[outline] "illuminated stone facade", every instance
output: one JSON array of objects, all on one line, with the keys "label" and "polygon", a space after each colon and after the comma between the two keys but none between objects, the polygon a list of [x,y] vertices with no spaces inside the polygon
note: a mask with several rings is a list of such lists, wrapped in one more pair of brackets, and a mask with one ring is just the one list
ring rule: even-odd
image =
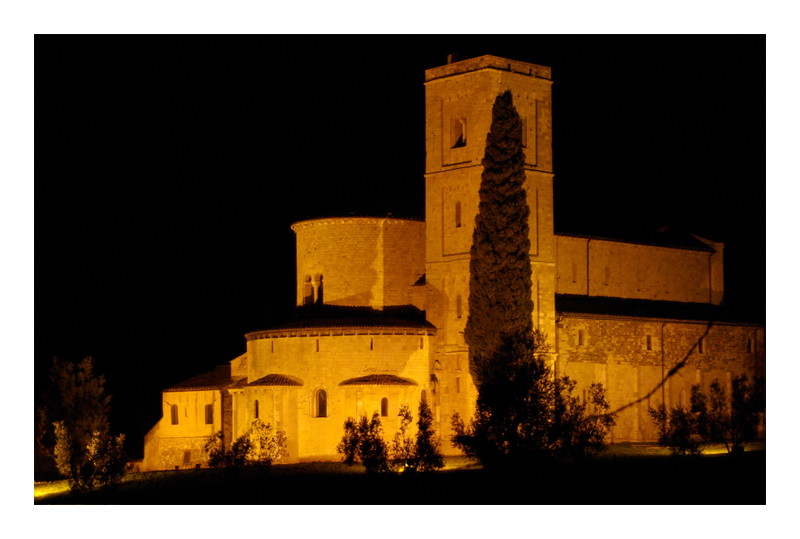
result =
[{"label": "illuminated stone facade", "polygon": [[426,222],[389,218],[334,218],[303,221],[291,226],[297,237],[297,320],[248,334],[246,353],[227,364],[163,392],[163,418],[146,436],[143,470],[204,466],[203,443],[213,432],[222,431],[227,446],[257,417],[287,432],[291,460],[339,460],[336,450],[346,418],[379,411],[388,439],[398,426],[397,408],[406,403],[414,412],[421,397],[431,403],[445,454],[455,453],[448,441],[450,419],[455,412],[470,417],[477,393],[470,375],[463,333],[468,314],[469,256],[478,199],[484,144],[491,122],[491,108],[496,96],[509,88],[523,121],[533,280],[534,326],[548,333],[553,369],[575,378],[579,395],[595,380],[607,385],[612,408],[620,410],[612,441],[648,441],[656,435],[646,407],[661,402],[685,404],[692,384],[707,386],[717,377],[727,386],[737,373],[765,374],[765,327],[729,319],[721,305],[723,296],[723,245],[697,237],[674,238],[665,232],[658,240],[633,243],[606,238],[554,234],[551,77],[549,68],[485,55],[426,71]]}]

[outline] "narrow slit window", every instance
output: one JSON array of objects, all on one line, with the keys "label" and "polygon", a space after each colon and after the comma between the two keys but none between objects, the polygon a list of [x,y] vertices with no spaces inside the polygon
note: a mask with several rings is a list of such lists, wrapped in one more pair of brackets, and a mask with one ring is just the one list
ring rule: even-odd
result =
[{"label": "narrow slit window", "polygon": [[578,344],[579,346],[583,346],[584,344],[584,330],[579,330],[578,333]]},{"label": "narrow slit window", "polygon": [[457,201],[455,205],[455,227],[460,229],[461,225],[461,202]]},{"label": "narrow slit window", "polygon": [[184,458],[183,462],[186,466],[187,465],[191,463],[191,450],[188,450],[184,451]]},{"label": "narrow slit window", "polygon": [[388,399],[384,397],[381,401],[381,416],[384,417],[388,417]]},{"label": "narrow slit window", "polygon": [[172,404],[174,405],[171,405],[171,421],[172,425],[178,425],[178,409],[177,405]]},{"label": "narrow slit window", "polygon": [[577,281],[577,264],[578,263],[574,262],[572,264],[572,279],[573,283],[576,283]]},{"label": "narrow slit window", "polygon": [[374,345],[373,338],[370,338],[370,350],[373,350],[374,349]]},{"label": "narrow slit window", "polygon": [[460,377],[457,377],[456,380],[456,392],[459,393],[461,392],[461,388]]},{"label": "narrow slit window", "polygon": [[457,117],[452,119],[451,134],[451,148],[458,148],[467,146],[466,118]]},{"label": "narrow slit window", "polygon": [[646,340],[646,349],[649,351],[653,350],[652,349],[652,337],[649,335],[647,335]]},{"label": "narrow slit window", "polygon": [[421,338],[419,340],[419,348],[422,349],[424,348],[424,340],[425,339]]},{"label": "narrow slit window", "polygon": [[209,404],[205,405],[205,423],[208,424],[213,424],[213,404]]},{"label": "narrow slit window", "polygon": [[423,389],[421,392],[421,401],[425,403],[427,403],[427,399],[426,390]]},{"label": "narrow slit window", "polygon": [[456,298],[456,315],[458,319],[462,318],[462,309],[461,305],[462,303],[461,296],[459,293]]},{"label": "narrow slit window", "polygon": [[605,273],[604,277],[605,277],[604,283],[607,287],[608,286],[610,282],[611,272],[611,268],[607,267],[605,269]]},{"label": "narrow slit window", "polygon": [[313,303],[314,295],[313,288],[310,275],[306,275],[304,279],[303,298],[303,305],[308,305]]},{"label": "narrow slit window", "polygon": [[255,400],[254,405],[254,419],[258,419],[259,417],[259,401],[257,400]]},{"label": "narrow slit window", "polygon": [[747,338],[747,353],[752,353],[752,339]]},{"label": "narrow slit window", "polygon": [[701,337],[698,342],[698,351],[700,354],[704,354],[705,352],[704,339],[705,338]]},{"label": "narrow slit window", "polygon": [[322,305],[324,300],[323,291],[323,277],[320,273],[315,276],[316,286],[316,302],[318,305]]},{"label": "narrow slit window", "polygon": [[271,341],[271,353],[274,353],[274,341]]},{"label": "narrow slit window", "polygon": [[316,345],[315,343],[316,348],[315,352],[319,352],[320,347],[319,346],[319,339],[316,339]]}]

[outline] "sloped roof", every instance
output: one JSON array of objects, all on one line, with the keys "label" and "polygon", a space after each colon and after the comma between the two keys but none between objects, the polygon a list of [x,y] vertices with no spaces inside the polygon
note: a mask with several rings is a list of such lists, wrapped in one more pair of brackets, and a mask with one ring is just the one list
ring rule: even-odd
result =
[{"label": "sloped roof", "polygon": [[265,328],[259,331],[304,329],[367,328],[401,328],[435,330],[433,325],[425,319],[425,313],[412,306],[388,306],[381,310],[368,307],[357,307],[326,305],[307,305],[296,309],[293,320]]},{"label": "sloped roof", "polygon": [[385,374],[373,374],[346,380],[340,383],[339,386],[360,385],[419,385],[415,381],[393,375]]},{"label": "sloped roof", "polygon": [[556,236],[566,236],[597,240],[663,247],[702,251],[715,252],[713,248],[690,233],[666,227],[664,227],[656,231],[639,232],[639,233],[628,231],[623,234],[611,236],[569,232],[556,232]]},{"label": "sloped roof", "polygon": [[166,392],[181,391],[218,390],[232,383],[230,363],[216,367],[212,370],[189,379],[174,385],[164,390]]},{"label": "sloped roof", "polygon": [[555,294],[556,311],[561,315],[578,314],[597,316],[666,319],[677,320],[755,324],[761,323],[753,313],[741,313],[723,306],[706,303],[696,303],[622,298],[563,294]]},{"label": "sloped roof", "polygon": [[299,378],[287,375],[277,374],[270,374],[247,384],[249,386],[302,386],[304,385],[303,381]]}]

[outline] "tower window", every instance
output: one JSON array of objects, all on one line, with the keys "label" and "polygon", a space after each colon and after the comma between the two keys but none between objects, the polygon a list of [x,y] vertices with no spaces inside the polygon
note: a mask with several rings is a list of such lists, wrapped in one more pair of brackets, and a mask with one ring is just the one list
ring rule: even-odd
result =
[{"label": "tower window", "polygon": [[578,333],[578,344],[579,346],[583,346],[584,344],[584,330],[579,330]]},{"label": "tower window", "polygon": [[315,278],[316,290],[316,302],[319,306],[323,304],[323,278],[322,274],[316,274]]},{"label": "tower window", "polygon": [[312,283],[310,275],[306,275],[304,279],[303,298],[303,305],[307,305],[313,303],[314,296]]},{"label": "tower window", "polygon": [[205,423],[208,424],[213,424],[213,404],[209,404],[205,405]]},{"label": "tower window", "polygon": [[455,205],[455,224],[456,228],[460,228],[461,226],[461,202],[457,201]]},{"label": "tower window", "polygon": [[177,405],[173,404],[172,406],[171,404],[171,421],[172,425],[178,425],[178,409]]},{"label": "tower window", "polygon": [[457,117],[452,119],[451,130],[451,148],[458,148],[467,146],[466,118]]},{"label": "tower window", "polygon": [[327,417],[327,393],[321,389],[317,391],[315,402],[316,404],[316,417]]},{"label": "tower window", "polygon": [[649,335],[647,335],[646,338],[646,349],[649,351],[653,350],[652,349],[652,337]]},{"label": "tower window", "polygon": [[259,401],[257,400],[255,400],[254,405],[254,418],[257,419],[259,418]]},{"label": "tower window", "polygon": [[381,416],[384,417],[388,417],[388,399],[384,397],[381,401]]}]

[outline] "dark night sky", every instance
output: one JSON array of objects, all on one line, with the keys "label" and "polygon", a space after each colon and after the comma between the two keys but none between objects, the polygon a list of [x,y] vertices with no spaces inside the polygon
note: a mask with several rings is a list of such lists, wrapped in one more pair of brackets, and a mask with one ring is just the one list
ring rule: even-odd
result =
[{"label": "dark night sky", "polygon": [[141,455],[142,436],[160,418],[160,390],[244,353],[244,334],[290,313],[294,303],[294,236],[288,225],[311,216],[388,214],[424,218],[424,70],[444,64],[450,52],[465,57],[492,54],[552,67],[556,230],[611,235],[624,230],[652,230],[667,225],[725,242],[726,304],[761,319],[765,317],[766,218],[765,37],[521,37],[409,38],[238,37],[36,38],[36,244],[35,391],[42,393],[52,357],[75,360],[92,355],[113,396],[113,430],[129,433],[128,453]]}]

